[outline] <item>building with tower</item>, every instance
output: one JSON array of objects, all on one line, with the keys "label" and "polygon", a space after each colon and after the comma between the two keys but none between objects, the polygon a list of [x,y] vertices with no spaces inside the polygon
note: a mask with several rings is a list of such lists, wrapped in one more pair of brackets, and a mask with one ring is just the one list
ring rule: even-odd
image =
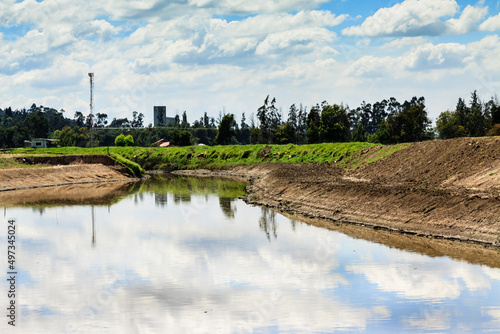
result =
[{"label": "building with tower", "polygon": [[175,118],[166,116],[166,106],[154,106],[154,125],[155,127],[168,125],[169,124],[174,124],[175,122]]}]

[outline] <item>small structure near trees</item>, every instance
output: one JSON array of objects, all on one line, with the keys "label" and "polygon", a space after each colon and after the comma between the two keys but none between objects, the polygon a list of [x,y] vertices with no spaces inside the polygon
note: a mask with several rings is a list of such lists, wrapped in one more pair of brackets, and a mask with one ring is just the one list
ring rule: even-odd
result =
[{"label": "small structure near trees", "polygon": [[29,140],[25,140],[25,147],[38,148],[46,148],[55,147],[58,140],[56,139],[34,138],[36,139],[34,139],[30,141]]}]

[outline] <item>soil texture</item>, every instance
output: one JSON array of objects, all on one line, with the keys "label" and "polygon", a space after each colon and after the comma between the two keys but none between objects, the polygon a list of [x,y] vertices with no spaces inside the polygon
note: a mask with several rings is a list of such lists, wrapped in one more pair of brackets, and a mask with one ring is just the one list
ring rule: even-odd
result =
[{"label": "soil texture", "polygon": [[298,164],[261,164],[253,166],[238,166],[226,171],[213,172],[218,175],[232,175],[253,177],[245,199],[248,203],[267,206],[292,215],[297,214],[308,217],[327,219],[332,222],[343,222],[411,234],[500,246],[500,137],[480,138],[463,138],[444,141],[437,140],[411,144],[406,148],[380,160],[354,170],[335,166]]}]

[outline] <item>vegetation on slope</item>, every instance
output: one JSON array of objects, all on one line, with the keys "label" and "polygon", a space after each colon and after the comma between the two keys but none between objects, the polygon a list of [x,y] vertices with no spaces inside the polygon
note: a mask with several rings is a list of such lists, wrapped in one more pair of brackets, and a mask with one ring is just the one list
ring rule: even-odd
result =
[{"label": "vegetation on slope", "polygon": [[[122,147],[116,147],[82,148],[70,147],[46,149],[20,149],[9,151],[10,155],[22,156],[45,155],[50,156],[67,155],[105,154],[110,156],[121,164],[128,167],[134,175],[141,175],[145,170],[175,170],[207,168],[212,169],[219,169],[230,166],[252,164],[266,162],[335,164],[344,168],[356,168],[380,159],[408,146],[408,144],[388,145],[380,145],[369,143],[328,143],[304,145],[247,145],[175,147],[162,148]],[[0,154],[0,160],[4,160]]]}]

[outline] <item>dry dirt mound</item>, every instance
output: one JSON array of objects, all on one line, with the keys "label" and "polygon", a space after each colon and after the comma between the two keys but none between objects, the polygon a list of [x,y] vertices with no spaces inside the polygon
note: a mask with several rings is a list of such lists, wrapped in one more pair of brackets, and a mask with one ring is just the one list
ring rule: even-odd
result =
[{"label": "dry dirt mound", "polygon": [[321,166],[276,164],[266,166],[268,172],[262,172],[249,188],[250,193],[246,197],[247,202],[273,207],[285,212],[294,212],[313,217],[325,218],[335,221],[347,222],[414,234],[441,237],[500,245],[500,138],[464,138],[445,141],[432,141],[412,144],[407,148],[354,171],[342,171],[338,168]]},{"label": "dry dirt mound", "polygon": [[77,165],[57,166],[53,167],[25,168],[8,169],[0,170],[0,191],[59,185],[83,183],[90,183],[110,181],[127,181],[131,179],[124,173],[122,168],[118,168],[113,166],[105,166],[101,164],[75,164]]},{"label": "dry dirt mound", "polygon": [[463,189],[478,190],[500,189],[500,137],[484,137],[480,138],[459,138],[445,141],[441,140],[430,141],[412,144],[407,148],[397,152],[388,157],[366,166],[351,174],[355,177],[365,178],[373,182],[384,184],[413,184],[418,187],[443,187],[449,189],[457,187]]}]

